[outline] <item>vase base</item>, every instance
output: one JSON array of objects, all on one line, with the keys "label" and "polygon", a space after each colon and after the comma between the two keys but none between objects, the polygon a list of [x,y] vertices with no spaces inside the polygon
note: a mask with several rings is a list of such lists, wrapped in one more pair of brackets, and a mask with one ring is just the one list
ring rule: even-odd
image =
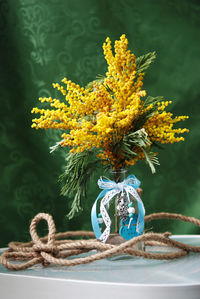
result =
[{"label": "vase base", "polygon": [[126,241],[123,237],[118,234],[110,234],[106,242],[107,244],[118,245],[119,245],[125,242]]},{"label": "vase base", "polygon": [[[106,242],[108,244],[115,245],[119,245],[127,241],[124,238],[118,234],[110,234]],[[112,256],[107,259],[111,260],[124,259],[130,258],[133,258],[134,256],[129,255],[125,254],[119,254]],[[145,246],[144,242],[138,242],[138,243],[132,246],[132,249],[140,251],[145,251]]]}]

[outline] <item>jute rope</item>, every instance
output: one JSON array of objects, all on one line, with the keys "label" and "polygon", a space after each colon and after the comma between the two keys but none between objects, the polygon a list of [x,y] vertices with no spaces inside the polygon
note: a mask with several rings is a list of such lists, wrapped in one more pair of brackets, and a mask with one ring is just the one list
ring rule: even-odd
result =
[{"label": "jute rope", "polygon": [[[186,255],[190,252],[200,252],[200,246],[193,246],[176,241],[169,238],[170,233],[167,232],[163,234],[150,232],[134,238],[119,245],[104,244],[94,238],[94,233],[87,231],[70,231],[56,234],[55,224],[51,215],[43,213],[40,213],[35,216],[30,225],[30,233],[32,241],[27,243],[13,242],[9,243],[9,248],[3,252],[0,258],[0,263],[5,267],[11,270],[23,270],[40,263],[45,266],[52,264],[63,266],[72,266],[89,263],[98,260],[103,259],[118,254],[128,254],[133,256],[137,256],[150,259],[166,259],[166,260],[178,258]],[[165,218],[179,220],[192,223],[200,227],[200,220],[193,217],[184,216],[180,214],[164,213],[154,213],[145,217],[145,222],[153,220]],[[146,245],[153,246],[165,246],[175,248],[177,251],[167,252],[148,252],[135,249],[135,245],[140,242],[144,242]],[[40,238],[38,235],[36,230],[38,222],[43,219],[47,221],[49,233],[46,237]],[[97,253],[93,253],[83,257],[72,257],[92,250],[97,250]],[[72,237],[88,237],[94,239],[82,240],[74,240],[66,239]],[[71,257],[70,260],[66,258]]]}]

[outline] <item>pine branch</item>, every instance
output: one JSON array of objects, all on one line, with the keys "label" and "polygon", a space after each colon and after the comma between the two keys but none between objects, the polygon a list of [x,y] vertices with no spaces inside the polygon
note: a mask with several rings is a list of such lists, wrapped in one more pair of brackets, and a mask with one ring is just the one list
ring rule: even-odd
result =
[{"label": "pine branch", "polygon": [[95,172],[97,165],[100,161],[96,159],[92,161],[91,160],[92,151],[85,151],[81,153],[74,153],[76,154],[68,153],[67,155],[65,172],[60,176],[59,180],[63,185],[61,190],[61,194],[65,196],[74,196],[70,211],[67,215],[69,219],[73,218],[76,213],[82,211],[81,201],[82,197],[86,197],[86,192],[87,184],[93,173]]},{"label": "pine branch", "polygon": [[75,196],[71,206],[71,210],[70,211],[67,215],[68,219],[72,219],[75,215],[77,213],[82,211],[81,202],[81,191],[84,191],[80,189],[75,193]]}]

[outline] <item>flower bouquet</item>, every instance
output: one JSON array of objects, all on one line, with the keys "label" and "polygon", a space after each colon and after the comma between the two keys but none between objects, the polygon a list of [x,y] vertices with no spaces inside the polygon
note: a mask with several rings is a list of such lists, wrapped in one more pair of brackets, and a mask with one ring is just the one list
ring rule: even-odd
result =
[{"label": "flower bouquet", "polygon": [[48,102],[49,109],[33,108],[32,112],[41,114],[39,118],[33,119],[32,127],[38,129],[61,129],[61,140],[51,147],[52,152],[58,147],[66,147],[70,149],[66,156],[66,166],[64,174],[60,178],[63,185],[61,194],[74,197],[68,217],[71,218],[82,209],[80,199],[86,195],[87,183],[91,176],[95,172],[97,167],[101,167],[112,172],[113,180],[103,177],[99,179],[98,184],[102,191],[94,203],[91,214],[93,227],[96,237],[104,242],[108,240],[110,233],[118,231],[123,238],[128,240],[143,233],[145,212],[141,197],[140,181],[132,174],[125,179],[125,170],[140,160],[144,160],[150,167],[151,171],[155,174],[155,165],[159,165],[157,149],[159,144],[179,142],[184,140],[182,133],[189,131],[185,128],[176,128],[175,124],[188,118],[188,116],[175,116],[166,110],[171,101],[167,101],[161,96],[148,96],[143,88],[143,79],[146,71],[155,58],[155,51],[136,58],[128,48],[128,41],[125,35],[121,35],[120,40],[115,40],[114,51],[112,49],[111,42],[108,37],[103,45],[104,54],[108,65],[107,71],[104,76],[100,76],[94,81],[89,83],[86,87],[82,87],[65,78],[62,80],[62,84],[53,83],[53,87],[59,90],[63,96],[63,100],[50,97],[39,98],[40,102]]}]

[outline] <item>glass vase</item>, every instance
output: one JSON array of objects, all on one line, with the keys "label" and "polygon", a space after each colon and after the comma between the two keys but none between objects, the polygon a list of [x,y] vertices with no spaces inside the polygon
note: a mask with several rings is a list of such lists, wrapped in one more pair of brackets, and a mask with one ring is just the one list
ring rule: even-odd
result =
[{"label": "glass vase", "polygon": [[[120,218],[118,215],[118,206],[119,202],[123,197],[125,204],[127,201],[127,195],[122,191],[116,195],[115,196],[109,206],[108,213],[110,217],[111,221],[111,226],[110,235],[106,243],[113,244],[119,244],[125,241],[124,238],[119,235],[120,225]],[[126,179],[126,175],[127,171],[124,169],[119,169],[121,170],[110,170],[110,179],[117,183],[121,183]]]},{"label": "glass vase", "polygon": [[[129,216],[133,217],[132,219],[135,219],[139,213],[138,208],[138,202],[131,194],[127,195],[127,192],[122,188],[119,193],[114,196],[108,208],[108,212],[111,222],[110,234],[106,242],[106,243],[111,244],[118,245],[126,241],[127,239],[120,235],[120,228],[123,226],[127,231],[130,225],[135,225],[134,229],[136,230],[136,223],[130,222],[131,221]],[[124,169],[120,169],[118,170],[110,170],[110,179],[114,181],[115,183],[119,184],[125,181],[128,172]],[[134,248],[138,250],[144,250],[144,243],[140,241]],[[137,188],[137,192],[141,195],[142,188]],[[133,238],[131,235],[129,239]],[[135,237],[137,234],[135,231]]]}]

